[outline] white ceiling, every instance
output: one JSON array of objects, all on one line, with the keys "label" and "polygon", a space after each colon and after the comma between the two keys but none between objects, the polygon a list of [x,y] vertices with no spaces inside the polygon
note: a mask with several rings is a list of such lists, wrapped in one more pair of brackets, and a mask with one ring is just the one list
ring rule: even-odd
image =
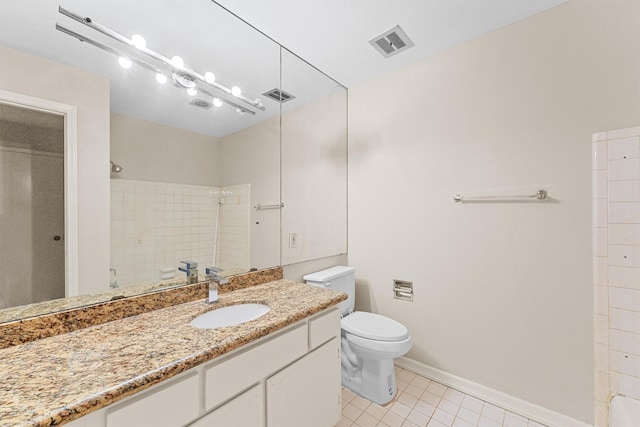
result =
[{"label": "white ceiling", "polygon": [[[560,4],[568,0],[268,0],[214,0],[341,83],[349,87],[433,54],[447,49]],[[388,59],[384,59],[369,45],[368,40],[397,25],[400,25],[414,43],[414,47]]]},{"label": "white ceiling", "polygon": [[[559,4],[567,0],[219,0],[93,0],[19,0],[0,4],[0,44],[40,56],[106,77],[110,80],[112,111],[212,136],[222,136],[280,114],[279,104],[263,98],[262,93],[280,86],[299,98],[284,105],[289,109],[313,99],[319,90],[328,93],[337,85],[329,79],[318,79],[317,72],[283,53],[282,59],[278,45],[216,5],[221,5],[344,85],[351,86],[451,47]],[[200,73],[210,70],[216,74],[218,81],[228,87],[238,84],[250,99],[261,97],[267,111],[238,117],[232,107],[204,110],[188,105],[191,98],[181,89],[156,83],[152,72],[135,66],[128,70],[120,69],[114,56],[55,30],[56,22],[82,34],[120,48],[116,42],[58,13],[58,4],[129,37],[136,33],[145,35],[149,48],[169,57],[177,54]],[[369,45],[368,40],[399,23],[416,46],[385,60]],[[281,61],[291,64],[281,74],[279,66]]]}]

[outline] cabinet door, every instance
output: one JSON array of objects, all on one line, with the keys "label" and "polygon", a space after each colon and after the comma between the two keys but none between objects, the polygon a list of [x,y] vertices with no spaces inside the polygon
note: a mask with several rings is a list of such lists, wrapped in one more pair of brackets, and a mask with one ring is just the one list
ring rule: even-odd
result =
[{"label": "cabinet door", "polygon": [[190,425],[189,427],[264,427],[264,388],[263,384],[258,384],[252,388]]},{"label": "cabinet door", "polygon": [[340,390],[340,374],[339,341],[334,338],[267,380],[267,427],[333,427],[341,418]]}]

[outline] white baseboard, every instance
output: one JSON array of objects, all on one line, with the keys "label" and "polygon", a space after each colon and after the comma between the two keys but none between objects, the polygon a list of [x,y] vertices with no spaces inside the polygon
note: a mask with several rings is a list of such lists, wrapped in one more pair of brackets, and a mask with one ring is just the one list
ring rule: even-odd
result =
[{"label": "white baseboard", "polygon": [[435,368],[405,357],[401,357],[395,360],[395,365],[435,381],[449,387],[473,396],[490,403],[550,427],[593,427],[589,424],[570,417],[496,390],[460,377],[453,375]]}]

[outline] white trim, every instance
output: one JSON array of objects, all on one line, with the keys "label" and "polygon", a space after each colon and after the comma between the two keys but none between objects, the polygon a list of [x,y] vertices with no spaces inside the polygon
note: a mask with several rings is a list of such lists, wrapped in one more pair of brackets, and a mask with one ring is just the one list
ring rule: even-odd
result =
[{"label": "white trim", "polygon": [[449,387],[480,399],[550,427],[593,427],[589,424],[573,418],[488,387],[454,375],[405,357],[401,357],[395,360],[395,365],[435,381]]},{"label": "white trim", "polygon": [[61,153],[50,152],[19,148],[11,147],[0,146],[0,151],[7,152],[17,153],[31,155],[35,155],[47,157],[63,158],[65,156]]},{"label": "white trim", "polygon": [[77,193],[77,107],[70,105],[26,95],[0,90],[0,102],[64,116],[64,132],[65,136],[64,149],[64,181],[65,203],[65,295],[69,297],[78,295],[78,264]]}]

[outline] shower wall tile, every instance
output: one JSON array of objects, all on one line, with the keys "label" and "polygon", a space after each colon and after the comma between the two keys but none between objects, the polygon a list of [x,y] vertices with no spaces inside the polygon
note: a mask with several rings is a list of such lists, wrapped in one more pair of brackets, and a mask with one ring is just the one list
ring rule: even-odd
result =
[{"label": "shower wall tile", "polygon": [[593,199],[592,204],[593,209],[592,212],[592,227],[607,227],[608,221],[608,206],[607,199]]},{"label": "shower wall tile", "polygon": [[593,134],[592,136],[592,140],[593,142],[602,141],[606,141],[607,139],[607,132],[602,131],[604,132],[598,132]]},{"label": "shower wall tile", "polygon": [[640,334],[640,311],[635,311],[612,308],[610,308],[610,328],[616,330],[629,332],[637,334]]},{"label": "shower wall tile", "polygon": [[609,273],[608,261],[608,257],[597,257],[593,256],[593,273],[594,285],[607,286]]},{"label": "shower wall tile", "polygon": [[609,269],[609,282],[610,286],[622,287],[627,288],[640,289],[640,268],[611,266]]},{"label": "shower wall tile", "polygon": [[611,329],[609,332],[609,343],[610,349],[639,356],[640,356],[640,334],[636,334],[629,332],[615,330]]},{"label": "shower wall tile", "polygon": [[607,168],[608,154],[606,141],[592,142],[592,170],[602,170]]},{"label": "shower wall tile", "polygon": [[640,126],[637,127],[627,128],[615,130],[607,131],[607,139],[610,140],[620,139],[639,136],[640,134]]},{"label": "shower wall tile", "polygon": [[617,181],[609,182],[609,194],[608,198],[610,202],[631,202],[640,200],[640,180],[628,180],[626,181]]},{"label": "shower wall tile", "polygon": [[599,257],[608,257],[608,228],[594,228],[592,237],[593,239],[593,252],[594,256]]},{"label": "shower wall tile", "polygon": [[618,308],[620,309],[633,311],[640,307],[640,290],[623,288],[609,287],[609,306],[613,308]]},{"label": "shower wall tile", "polygon": [[640,179],[640,158],[634,158],[628,159],[614,160],[609,160],[608,169],[608,176],[610,181],[627,180],[636,180]]},{"label": "shower wall tile", "polygon": [[640,246],[630,245],[609,245],[608,249],[609,265],[611,266],[634,267],[640,267]]},{"label": "shower wall tile", "polygon": [[592,187],[594,191],[593,198],[598,199],[606,199],[608,196],[608,182],[607,169],[602,170],[597,170],[592,172]]},{"label": "shower wall tile", "polygon": [[594,314],[594,339],[595,343],[601,344],[608,345],[609,337],[609,333],[608,316],[606,315]]},{"label": "shower wall tile", "polygon": [[[611,395],[621,394],[640,399],[640,127],[595,133],[592,140],[593,168],[593,198],[594,272],[594,358],[595,380],[595,420],[597,426],[607,426],[608,400]],[[601,245],[605,238],[607,242],[606,254]],[[607,339],[602,335],[608,331]],[[606,188],[603,182],[606,175]],[[606,149],[606,156],[601,153]],[[606,207],[606,215],[602,212]],[[607,232],[601,231],[606,227]]]},{"label": "shower wall tile", "polygon": [[616,372],[630,376],[640,378],[640,356],[638,356],[626,353],[611,350],[609,360],[610,358],[610,369],[615,372]]},{"label": "shower wall tile", "polygon": [[640,245],[640,224],[610,224],[608,228],[609,228],[609,233],[608,238],[610,244],[623,245]]},{"label": "shower wall tile", "polygon": [[609,145],[608,150],[608,160],[614,160],[640,158],[640,137],[636,136],[627,138],[613,140]]},{"label": "shower wall tile", "polygon": [[611,371],[610,376],[610,383],[611,391],[616,394],[622,394],[636,399],[640,399],[640,378]]},{"label": "shower wall tile", "polygon": [[640,223],[640,202],[631,202],[613,203],[609,202],[608,219],[610,224],[636,224]]},{"label": "shower wall tile", "polygon": [[215,234],[213,227],[219,190],[215,187],[209,187],[116,179],[111,182],[111,203],[112,219],[111,246],[112,266],[116,271],[115,279],[120,287],[151,282],[160,280],[160,268],[174,268],[176,277],[183,275],[177,269],[181,260],[193,260],[203,266],[212,259]]},{"label": "shower wall tile", "polygon": [[603,286],[596,285],[594,288],[594,314],[599,315],[608,315],[609,305],[609,289],[607,286]]}]

